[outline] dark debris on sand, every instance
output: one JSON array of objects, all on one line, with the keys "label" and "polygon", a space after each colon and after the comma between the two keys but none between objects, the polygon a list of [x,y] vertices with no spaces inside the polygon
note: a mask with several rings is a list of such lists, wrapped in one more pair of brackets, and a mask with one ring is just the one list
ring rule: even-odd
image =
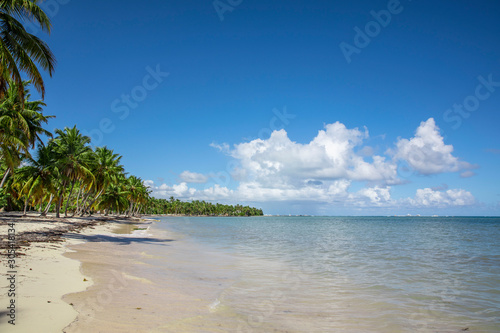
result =
[{"label": "dark debris on sand", "polygon": [[[20,249],[23,247],[27,247],[36,242],[53,243],[58,243],[63,241],[63,236],[68,233],[78,233],[85,228],[103,224],[110,219],[97,217],[93,219],[83,219],[79,221],[69,222],[66,225],[53,228],[46,228],[41,230],[21,232],[17,234],[14,244],[9,243],[7,235],[0,235],[0,255],[7,255],[6,249],[11,249],[13,244],[16,250]],[[16,221],[20,222],[24,220],[18,216],[2,215],[0,219],[0,224],[6,224],[10,222]],[[16,253],[19,255],[22,253]]]}]

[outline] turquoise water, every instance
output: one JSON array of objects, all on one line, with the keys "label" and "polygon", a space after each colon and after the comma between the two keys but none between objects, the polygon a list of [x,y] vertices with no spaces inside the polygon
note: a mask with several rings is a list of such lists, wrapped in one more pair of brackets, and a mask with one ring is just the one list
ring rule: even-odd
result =
[{"label": "turquoise water", "polygon": [[[178,218],[162,218],[151,227],[151,232],[166,232],[179,242],[168,248],[149,248],[157,259],[147,263],[157,268],[154,274],[158,275],[173,271],[189,285],[197,287],[196,293],[212,315],[223,322],[228,331],[245,332],[500,332],[500,218],[454,217],[318,217]],[[183,331],[199,331],[200,323],[191,322]]]}]

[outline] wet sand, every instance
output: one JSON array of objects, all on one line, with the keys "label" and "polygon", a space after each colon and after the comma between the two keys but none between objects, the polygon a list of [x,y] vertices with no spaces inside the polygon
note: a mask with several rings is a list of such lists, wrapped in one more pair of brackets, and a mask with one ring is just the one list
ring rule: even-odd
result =
[{"label": "wet sand", "polygon": [[[73,303],[80,314],[73,323],[65,328],[66,332],[192,332],[193,326],[207,332],[221,332],[234,331],[234,327],[229,330],[227,325],[235,324],[233,319],[226,322],[227,316],[218,316],[210,306],[224,287],[224,279],[211,276],[200,265],[200,254],[190,258],[185,255],[191,252],[182,241],[178,242],[176,236],[163,234],[153,236],[145,230],[140,230],[130,234],[120,234],[104,238],[97,242],[76,245],[69,247],[76,252],[68,252],[65,256],[82,262],[82,273],[92,277],[95,283],[85,291],[66,295],[63,299],[69,303]],[[156,266],[157,261],[169,260],[168,272],[163,271],[158,275],[161,265]],[[157,248],[158,253],[141,251],[145,248],[152,249],[152,245]],[[176,260],[176,253],[182,253],[182,260]],[[176,246],[171,246],[174,241]]]}]

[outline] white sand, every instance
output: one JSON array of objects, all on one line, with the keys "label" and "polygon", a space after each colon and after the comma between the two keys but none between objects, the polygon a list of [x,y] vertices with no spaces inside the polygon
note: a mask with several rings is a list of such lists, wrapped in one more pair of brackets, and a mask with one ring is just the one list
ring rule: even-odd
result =
[{"label": "white sand", "polygon": [[[60,332],[75,319],[78,313],[72,306],[62,300],[62,295],[86,290],[92,283],[91,279],[82,275],[80,269],[81,262],[62,256],[66,251],[70,251],[66,246],[84,242],[80,239],[70,238],[76,234],[71,232],[63,243],[32,243],[29,248],[23,247],[17,251],[26,254],[16,257],[16,286],[15,297],[9,297],[9,283],[7,274],[9,270],[6,256],[0,256],[0,270],[2,277],[0,281],[0,332]],[[50,229],[66,225],[78,219],[47,219],[47,222],[34,221],[36,214],[15,223],[16,234],[26,231],[37,231],[46,228]],[[108,233],[118,226],[111,221],[101,225],[84,229],[83,234],[88,235]],[[8,307],[11,298],[15,299],[16,308],[15,319],[15,325],[9,324]],[[0,225],[0,235],[7,235],[8,225]]]}]

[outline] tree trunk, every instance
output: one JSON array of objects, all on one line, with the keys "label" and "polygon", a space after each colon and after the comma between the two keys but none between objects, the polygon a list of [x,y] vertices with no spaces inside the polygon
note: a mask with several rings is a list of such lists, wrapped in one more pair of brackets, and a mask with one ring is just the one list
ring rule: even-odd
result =
[{"label": "tree trunk", "polygon": [[[80,188],[78,192],[77,198],[76,201],[76,208],[74,212],[71,217],[74,217],[77,213],[79,210],[79,202],[81,194],[82,194],[83,188]],[[78,184],[81,185],[81,184],[82,183]]]},{"label": "tree trunk", "polygon": [[137,212],[139,205],[140,207],[139,202],[136,202],[134,206],[132,215],[134,216],[137,215]]},{"label": "tree trunk", "polygon": [[6,171],[0,184],[0,189],[3,188],[3,187],[8,175],[9,174],[11,169],[10,170],[10,166]]},{"label": "tree trunk", "polygon": [[134,202],[130,201],[130,205],[127,213],[127,217],[131,217],[133,212],[133,203]]},{"label": "tree trunk", "polygon": [[56,204],[56,218],[59,218],[60,216],[60,210],[62,203],[63,198],[66,185],[66,181],[64,181],[61,187],[57,203]]},{"label": "tree trunk", "polygon": [[85,205],[92,192],[90,189],[84,196],[83,196],[81,205],[80,210],[76,213],[79,214],[83,214],[80,216],[83,216],[85,208]]},{"label": "tree trunk", "polygon": [[103,193],[104,189],[102,189],[94,199],[86,208],[87,209],[83,209],[85,210],[83,211],[81,216],[83,216],[86,211],[90,209],[90,208],[100,196]]},{"label": "tree trunk", "polygon": [[67,217],[67,212],[69,204],[74,186],[76,182],[76,181],[75,179],[72,183],[69,195],[68,196],[68,197],[65,208],[65,217]]},{"label": "tree trunk", "polygon": [[43,206],[43,194],[40,200],[38,211],[38,213],[39,213],[41,214]]},{"label": "tree trunk", "polygon": [[50,208],[51,203],[54,197],[53,193],[52,195],[51,193],[49,200],[49,201],[46,207],[41,214],[41,216],[46,216]]},{"label": "tree trunk", "polygon": [[25,200],[23,215],[24,216],[28,215],[27,214],[27,208],[29,199],[28,195]]}]

